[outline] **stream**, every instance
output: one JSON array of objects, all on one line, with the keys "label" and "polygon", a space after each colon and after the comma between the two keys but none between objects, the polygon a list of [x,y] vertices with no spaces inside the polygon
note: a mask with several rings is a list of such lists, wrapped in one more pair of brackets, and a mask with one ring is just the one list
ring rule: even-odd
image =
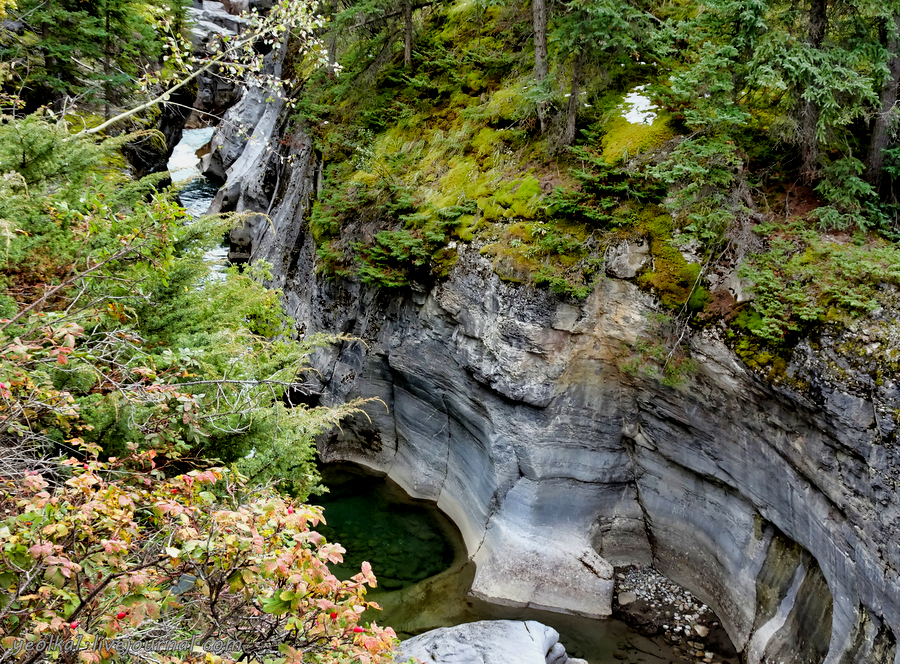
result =
[{"label": "stream", "polygon": [[[205,177],[200,173],[199,166],[200,158],[196,155],[197,151],[209,142],[215,130],[215,126],[197,129],[187,129],[183,131],[182,139],[176,146],[167,164],[173,184],[181,187],[178,194],[178,200],[192,218],[197,218],[205,213],[222,183],[215,182]],[[213,273],[221,273],[227,265],[228,246],[223,237],[223,242],[217,247],[205,253],[205,258],[213,267]]]}]

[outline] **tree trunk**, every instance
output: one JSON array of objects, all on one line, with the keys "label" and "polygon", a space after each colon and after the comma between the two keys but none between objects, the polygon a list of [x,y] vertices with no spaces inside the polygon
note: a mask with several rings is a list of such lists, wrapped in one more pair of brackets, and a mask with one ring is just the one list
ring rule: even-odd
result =
[{"label": "tree trunk", "polygon": [[413,35],[412,12],[412,7],[411,0],[403,0],[404,28],[404,64],[407,69],[412,69],[412,45]]},{"label": "tree trunk", "polygon": [[[547,59],[547,19],[546,0],[532,0],[535,53],[535,66],[534,73],[536,81],[539,86],[544,82],[549,73],[549,67]],[[545,129],[546,102],[540,101],[537,109],[541,134]]]},{"label": "tree trunk", "polygon": [[900,85],[900,39],[897,34],[900,29],[900,15],[895,15],[892,25],[886,25],[886,43],[888,54],[888,64],[889,73],[881,91],[879,111],[875,118],[871,140],[867,157],[867,180],[876,190],[880,190],[883,173],[884,159],[884,151],[889,145],[889,131],[898,95],[898,85]]},{"label": "tree trunk", "polygon": [[[334,79],[336,75],[335,64],[336,64],[337,44],[338,35],[336,28],[332,27],[328,41],[328,58],[327,71],[330,78]],[[338,11],[338,0],[332,0],[330,6],[331,20],[334,21]]]},{"label": "tree trunk", "polygon": [[[817,131],[820,112],[818,105],[813,102],[801,99],[799,116],[800,124],[800,139],[802,163],[801,168],[801,177],[804,182],[811,183],[818,174],[818,161],[819,155]],[[810,10],[808,29],[808,44],[815,49],[819,49],[824,38],[827,27],[827,0],[812,0]]]},{"label": "tree trunk", "polygon": [[567,107],[566,123],[560,145],[565,146],[571,145],[575,137],[577,114],[580,103],[580,80],[582,72],[583,60],[583,56],[581,52],[577,52],[573,62],[572,76],[570,94]]},{"label": "tree trunk", "polygon": [[111,67],[110,62],[110,51],[111,45],[109,0],[105,1],[105,33],[104,56],[104,74],[105,78],[104,87],[104,120],[110,120],[110,99],[112,92],[112,88],[110,78]]}]

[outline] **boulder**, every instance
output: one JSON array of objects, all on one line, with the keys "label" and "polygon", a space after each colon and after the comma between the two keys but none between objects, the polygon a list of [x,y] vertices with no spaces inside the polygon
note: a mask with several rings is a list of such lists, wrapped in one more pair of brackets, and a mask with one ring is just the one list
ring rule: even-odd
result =
[{"label": "boulder", "polygon": [[620,606],[625,606],[634,602],[637,600],[637,595],[633,592],[619,592],[617,598],[618,602]]},{"label": "boulder", "polygon": [[496,621],[483,621],[433,630],[400,643],[394,660],[400,662],[413,658],[425,664],[578,664],[581,660],[568,657],[556,631],[552,628],[534,621],[519,621],[500,620]]}]

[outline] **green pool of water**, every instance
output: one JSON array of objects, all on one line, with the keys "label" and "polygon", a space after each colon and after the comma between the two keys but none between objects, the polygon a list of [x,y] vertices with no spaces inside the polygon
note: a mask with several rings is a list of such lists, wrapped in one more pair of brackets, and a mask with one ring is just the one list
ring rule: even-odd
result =
[{"label": "green pool of water", "polygon": [[324,507],[326,523],[316,529],[330,541],[341,543],[347,549],[343,564],[333,566],[332,570],[338,578],[347,579],[359,572],[363,560],[370,563],[378,580],[380,590],[391,591],[406,588],[445,570],[454,562],[455,550],[452,534],[455,528],[432,504],[422,501],[413,501],[393,482],[384,478],[367,475],[351,466],[343,464],[330,464],[322,469],[323,484],[329,488],[329,493],[311,499],[312,503]]}]

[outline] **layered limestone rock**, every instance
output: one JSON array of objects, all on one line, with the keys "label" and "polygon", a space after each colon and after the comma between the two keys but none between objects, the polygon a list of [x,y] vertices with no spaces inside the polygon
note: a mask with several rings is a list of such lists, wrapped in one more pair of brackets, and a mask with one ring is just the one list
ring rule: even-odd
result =
[{"label": "layered limestone rock", "polygon": [[[239,100],[228,112],[226,119],[217,129],[210,142],[210,151],[201,158],[201,170],[205,176],[225,181],[210,206],[208,214],[224,212],[257,213],[244,216],[241,225],[230,231],[228,260],[235,264],[248,262],[251,257],[252,237],[262,237],[271,227],[265,215],[272,209],[271,203],[279,187],[278,173],[274,183],[266,179],[276,165],[283,166],[278,160],[278,135],[279,120],[286,103],[282,90],[269,90],[258,87],[250,87],[243,91]],[[280,77],[285,53],[284,49],[277,49],[265,56],[264,67],[271,76]],[[309,152],[304,152],[296,178],[305,184],[304,164],[309,161]]]},{"label": "layered limestone rock", "polygon": [[415,497],[432,500],[458,525],[477,569],[471,593],[488,601],[595,616],[608,614],[612,585],[610,564],[650,563],[714,608],[746,662],[900,664],[895,636],[900,628],[900,481],[895,429],[900,393],[891,381],[874,386],[850,366],[838,377],[822,354],[802,346],[787,371],[795,387],[777,386],[752,373],[712,332],[696,333],[690,345],[697,367],[678,387],[667,387],[634,367],[638,340],[654,334],[647,316],[657,309],[653,299],[626,280],[606,278],[584,302],[564,302],[547,292],[501,281],[475,245],[459,245],[458,260],[445,280],[399,292],[384,292],[315,276],[315,247],[304,222],[319,171],[308,139],[299,135],[282,140],[279,158],[263,160],[243,181],[281,184],[240,194],[258,211],[278,192],[271,221],[250,228],[253,255],[273,263],[276,282],[300,331],[346,333],[360,338],[319,353],[308,389],[328,405],[361,395],[383,401],[321,443],[323,459],[352,461],[387,474]]}]

